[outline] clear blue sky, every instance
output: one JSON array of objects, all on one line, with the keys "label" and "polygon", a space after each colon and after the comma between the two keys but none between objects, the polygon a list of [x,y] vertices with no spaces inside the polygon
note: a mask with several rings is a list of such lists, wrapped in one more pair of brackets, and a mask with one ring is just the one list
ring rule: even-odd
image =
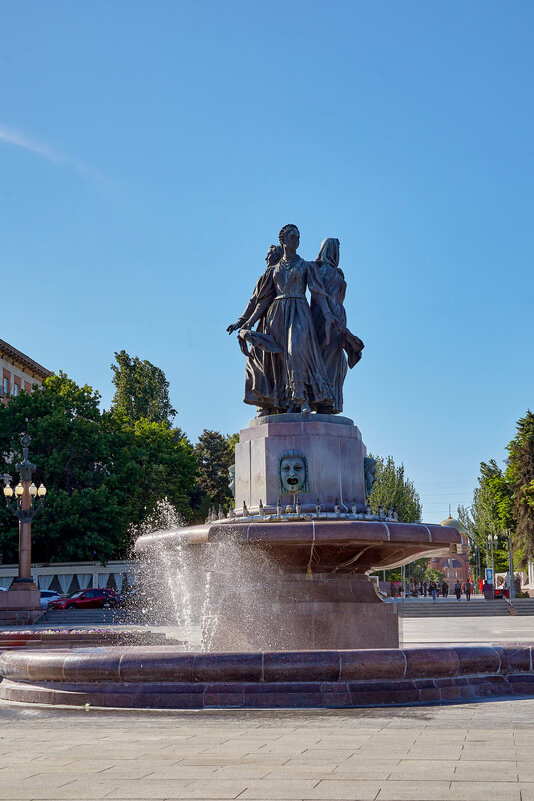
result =
[{"label": "clear blue sky", "polygon": [[402,461],[424,500],[424,518],[432,523],[446,516],[448,504],[469,503],[481,460],[503,458],[517,418],[534,405],[533,335],[534,173],[534,4],[529,0],[275,1],[267,2],[93,0],[89,2],[0,1],[0,257],[3,280],[0,336],[53,370],[100,389],[106,408],[112,400],[112,353],[123,348],[164,368],[180,425],[194,440],[204,427],[232,432],[246,425],[254,411],[242,403],[244,358],[224,328],[240,314],[264,265],[264,254],[283,224],[294,221],[301,229],[301,255],[314,259],[323,237],[339,237],[348,285],[347,310],[350,327],[366,342],[364,357],[345,382],[345,413],[356,421],[370,451]]}]

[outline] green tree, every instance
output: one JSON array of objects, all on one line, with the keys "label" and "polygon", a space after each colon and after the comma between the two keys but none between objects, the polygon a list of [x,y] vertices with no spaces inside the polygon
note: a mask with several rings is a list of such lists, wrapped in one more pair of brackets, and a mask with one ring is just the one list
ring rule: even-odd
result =
[{"label": "green tree", "polygon": [[473,503],[470,508],[459,507],[460,518],[468,530],[471,539],[489,559],[488,535],[499,537],[499,544],[494,551],[495,568],[500,571],[508,570],[507,529],[512,533],[516,566],[524,566],[528,560],[534,558],[534,415],[529,409],[525,416],[518,420],[516,435],[507,447],[508,453],[507,467],[503,473],[494,460],[481,464],[478,486],[474,492]]},{"label": "green tree", "polygon": [[502,500],[499,505],[499,512],[507,527],[511,527],[514,532],[514,544],[519,551],[522,565],[534,558],[534,415],[529,409],[525,416],[517,421],[517,434],[507,447],[508,453],[508,465],[505,476],[511,497],[505,504]]},{"label": "green tree", "polygon": [[[372,456],[376,461],[376,477],[369,500],[373,511],[376,514],[381,504],[384,510],[388,507],[397,509],[400,522],[420,522],[422,510],[419,496],[415,489],[413,482],[406,477],[403,465],[397,466],[391,456],[384,458]],[[420,559],[411,563],[406,568],[406,575],[412,575],[417,580],[422,580],[429,563],[429,559]],[[386,579],[392,581],[399,581],[401,577],[401,568],[386,570]]]},{"label": "green tree", "polygon": [[131,497],[130,506],[131,521],[138,521],[154,511],[159,501],[165,498],[170,502],[185,523],[192,520],[191,498],[197,482],[197,461],[193,446],[180,429],[170,429],[166,423],[156,423],[143,419],[136,422],[134,428],[134,442],[137,454],[136,465],[138,476],[135,492]]},{"label": "green tree", "polygon": [[232,454],[235,454],[235,447],[239,442],[239,433],[235,433],[230,435],[226,435],[226,439],[232,451]]},{"label": "green tree", "polygon": [[231,500],[231,492],[229,488],[229,468],[234,462],[234,447],[233,437],[225,436],[215,431],[205,429],[200,436],[195,448],[195,453],[197,458],[198,480],[198,485],[208,504],[222,504],[227,506]]},{"label": "green tree", "polygon": [[132,427],[138,420],[145,419],[151,422],[171,424],[177,413],[169,399],[169,384],[163,371],[148,361],[131,357],[123,350],[115,354],[116,364],[111,365],[115,390],[112,407],[115,413],[123,417]]},{"label": "green tree", "polygon": [[477,546],[482,556],[482,564],[491,565],[491,547],[487,537],[497,537],[499,542],[493,547],[494,565],[497,572],[508,570],[508,558],[507,539],[505,533],[507,526],[508,509],[511,499],[511,493],[502,470],[497,464],[495,460],[491,460],[487,463],[481,461],[478,485],[473,492],[473,502],[470,507],[458,506],[458,517],[467,530],[471,545],[469,554],[472,567],[476,570],[476,548],[472,546]]},{"label": "green tree", "polygon": [[[19,435],[29,419],[28,430],[32,437],[30,457],[37,466],[36,481],[43,481],[49,490],[44,511],[35,518],[33,529],[33,555],[35,560],[92,558],[94,551],[105,560],[113,555],[122,525],[122,517],[119,500],[109,487],[110,468],[121,445],[115,433],[104,426],[99,406],[100,396],[88,386],[80,387],[61,372],[49,378],[31,394],[22,393],[0,409],[0,449],[7,469],[16,481],[15,463],[20,455]],[[17,551],[17,522],[9,512],[2,510],[0,522],[0,546],[5,558],[15,562]]]},{"label": "green tree", "polygon": [[[129,547],[128,530],[131,523],[139,523],[145,515],[151,512],[157,500],[168,497],[186,517],[189,513],[188,494],[192,492],[196,481],[196,461],[192,447],[178,430],[174,432],[166,425],[141,421],[134,427],[124,427],[116,415],[100,411],[100,395],[88,386],[80,387],[61,372],[49,378],[30,394],[23,392],[6,406],[0,406],[0,451],[4,464],[1,472],[7,471],[16,479],[14,464],[20,457],[20,432],[24,430],[26,418],[32,439],[29,458],[37,465],[35,480],[44,482],[48,490],[44,510],[35,518],[33,526],[33,557],[35,561],[71,561],[97,558],[102,561],[126,555]],[[3,507],[0,511],[0,550],[5,561],[16,561],[18,543],[17,520]]]},{"label": "green tree", "polygon": [[385,509],[389,507],[397,509],[399,521],[411,523],[420,521],[422,512],[420,498],[415,489],[413,482],[405,477],[404,465],[397,466],[391,456],[384,458],[373,456],[376,461],[376,478],[370,496],[370,503],[375,515],[380,504]]}]

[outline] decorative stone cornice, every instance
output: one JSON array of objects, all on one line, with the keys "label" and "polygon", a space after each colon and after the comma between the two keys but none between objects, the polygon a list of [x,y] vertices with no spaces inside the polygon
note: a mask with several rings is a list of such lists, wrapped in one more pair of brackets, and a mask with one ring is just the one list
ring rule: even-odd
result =
[{"label": "decorative stone cornice", "polygon": [[20,368],[38,378],[42,381],[53,374],[53,373],[23,353],[6,342],[0,339],[0,357],[10,361],[13,365],[17,364]]}]

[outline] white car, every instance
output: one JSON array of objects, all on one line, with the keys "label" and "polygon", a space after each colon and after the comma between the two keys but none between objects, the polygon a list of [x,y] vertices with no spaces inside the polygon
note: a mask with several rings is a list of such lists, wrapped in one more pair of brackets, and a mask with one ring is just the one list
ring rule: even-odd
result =
[{"label": "white car", "polygon": [[47,590],[45,591],[41,591],[40,596],[40,605],[42,609],[47,609],[51,601],[59,600],[60,596],[56,591]]}]

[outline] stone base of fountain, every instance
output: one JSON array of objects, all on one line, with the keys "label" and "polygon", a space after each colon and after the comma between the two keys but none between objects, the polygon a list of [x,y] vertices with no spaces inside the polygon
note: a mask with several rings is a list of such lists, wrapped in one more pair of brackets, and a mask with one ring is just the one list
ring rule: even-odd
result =
[{"label": "stone base of fountain", "polygon": [[[202,646],[204,650],[244,651],[312,649],[391,648],[399,645],[399,617],[396,604],[385,602],[377,593],[368,572],[396,567],[418,558],[457,553],[461,546],[461,537],[455,529],[438,525],[408,524],[381,520],[337,519],[310,515],[288,522],[267,518],[224,520],[199,526],[147,534],[136,540],[136,551],[156,559],[160,572],[172,562],[174,552],[188,553],[189,566],[201,568],[195,589],[200,592],[210,574],[210,593],[206,602],[193,601],[192,605],[202,609],[203,627]],[[178,589],[185,582],[175,579]]]},{"label": "stone base of fountain", "polygon": [[29,703],[130,708],[189,709],[214,708],[344,708],[468,701],[491,696],[534,696],[533,646],[504,645],[494,646],[335,651],[187,654],[168,647],[109,647],[73,652],[10,652],[0,656],[0,699]]},{"label": "stone base of fountain", "polygon": [[254,614],[236,614],[237,601],[230,595],[226,595],[225,601],[212,609],[213,620],[207,622],[213,632],[210,640],[210,650],[239,651],[261,651],[267,641],[274,641],[278,650],[297,650],[373,648],[398,648],[401,622],[397,603],[385,603],[376,591],[374,582],[363,574],[350,575],[314,574],[307,577],[303,575],[283,575],[260,586],[256,585],[250,603]]}]

